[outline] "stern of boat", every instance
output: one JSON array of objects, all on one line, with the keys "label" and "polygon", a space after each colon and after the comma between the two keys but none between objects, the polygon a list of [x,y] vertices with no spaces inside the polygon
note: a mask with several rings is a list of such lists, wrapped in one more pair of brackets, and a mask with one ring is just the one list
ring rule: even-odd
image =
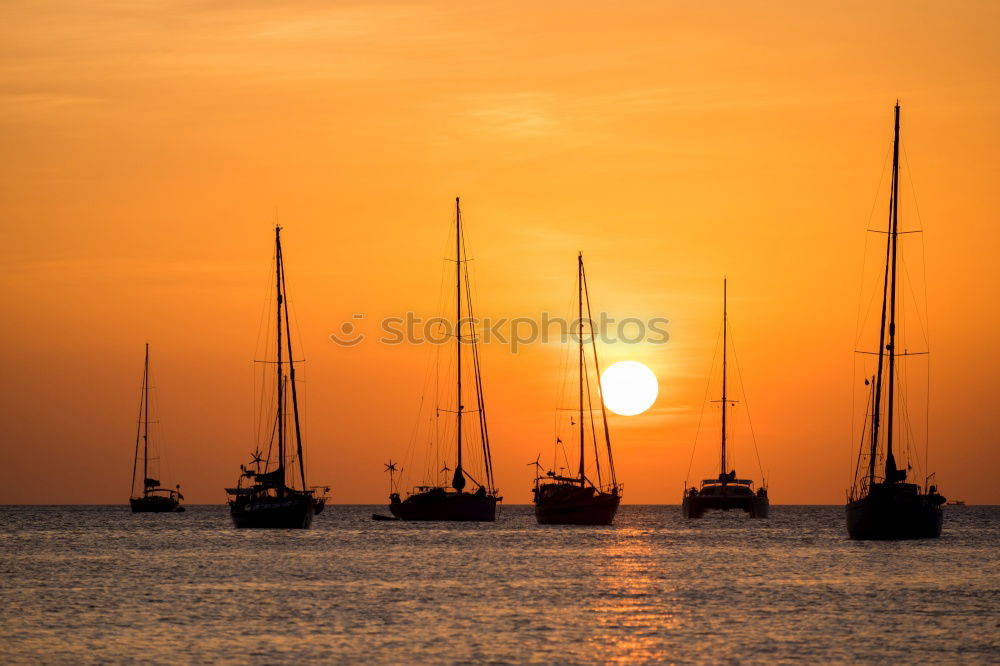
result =
[{"label": "stern of boat", "polygon": [[886,486],[878,483],[868,495],[848,503],[845,508],[848,533],[852,540],[904,540],[940,537],[943,523],[943,511],[935,496],[917,493],[915,488],[906,488],[912,484],[897,484]]}]

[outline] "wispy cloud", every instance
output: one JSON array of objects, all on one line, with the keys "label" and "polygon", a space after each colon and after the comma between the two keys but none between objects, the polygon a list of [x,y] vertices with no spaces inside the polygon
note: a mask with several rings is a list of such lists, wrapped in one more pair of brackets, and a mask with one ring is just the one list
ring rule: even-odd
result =
[{"label": "wispy cloud", "polygon": [[76,112],[82,107],[100,104],[103,100],[99,98],[69,94],[25,92],[21,93],[0,93],[0,115],[8,117],[30,116],[66,110]]},{"label": "wispy cloud", "polygon": [[478,131],[485,131],[514,138],[532,138],[551,134],[559,130],[559,124],[553,114],[551,96],[529,93],[512,93],[509,94],[477,96],[464,100],[468,108],[460,114],[476,123]]},{"label": "wispy cloud", "polygon": [[83,280],[105,280],[117,282],[188,282],[201,283],[207,280],[216,283],[221,280],[232,279],[245,280],[247,267],[235,263],[218,261],[151,261],[135,258],[94,259],[68,257],[66,258],[12,261],[6,268],[9,273],[37,280],[78,283]]}]

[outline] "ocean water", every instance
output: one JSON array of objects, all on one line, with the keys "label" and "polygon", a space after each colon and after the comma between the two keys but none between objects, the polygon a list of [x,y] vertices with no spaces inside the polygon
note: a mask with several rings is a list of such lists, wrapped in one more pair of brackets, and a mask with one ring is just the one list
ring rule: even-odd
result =
[{"label": "ocean water", "polygon": [[717,513],[698,521],[684,521],[677,506],[623,506],[613,527],[540,527],[527,506],[507,506],[495,524],[423,524],[371,521],[375,507],[333,505],[306,531],[234,530],[224,506],[194,506],[182,515],[131,514],[125,506],[0,507],[0,659],[5,663],[417,663],[708,663],[819,662],[997,663],[1000,659],[1000,507],[947,507],[942,539],[897,543],[851,542],[846,536],[842,507],[774,506],[769,520],[752,521],[736,513]]}]

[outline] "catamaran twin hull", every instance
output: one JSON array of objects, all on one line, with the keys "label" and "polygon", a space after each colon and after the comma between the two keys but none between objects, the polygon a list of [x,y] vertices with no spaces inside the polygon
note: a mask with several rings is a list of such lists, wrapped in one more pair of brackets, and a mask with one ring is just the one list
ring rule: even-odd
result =
[{"label": "catamaran twin hull", "polygon": [[620,503],[621,495],[614,493],[597,492],[592,488],[584,488],[579,486],[566,484],[542,484],[536,496],[535,505],[535,514],[538,524],[599,525],[610,525],[613,521]]},{"label": "catamaran twin hull", "polygon": [[767,518],[769,511],[769,498],[756,495],[722,496],[689,496],[684,497],[682,504],[684,518],[701,518],[706,511],[713,510],[742,510],[754,518]]},{"label": "catamaran twin hull", "polygon": [[860,540],[902,540],[940,537],[943,520],[943,512],[940,505],[945,499],[939,495],[919,494],[914,484],[876,484],[866,497],[849,503],[846,507],[847,525],[850,538]]},{"label": "catamaran twin hull", "polygon": [[399,519],[411,521],[469,521],[490,522],[495,521],[497,496],[488,494],[447,492],[443,489],[437,488],[427,491],[414,494],[401,501],[393,501],[389,506],[391,513]]},{"label": "catamaran twin hull", "polygon": [[239,496],[230,502],[230,512],[233,523],[236,528],[308,529],[316,512],[313,497],[270,498],[250,500]]}]

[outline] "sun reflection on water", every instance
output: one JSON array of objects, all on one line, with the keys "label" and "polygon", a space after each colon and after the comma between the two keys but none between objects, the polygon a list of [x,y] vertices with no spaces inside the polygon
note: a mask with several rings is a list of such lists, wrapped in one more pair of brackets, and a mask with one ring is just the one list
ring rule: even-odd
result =
[{"label": "sun reflection on water", "polygon": [[663,662],[669,658],[664,647],[664,634],[681,626],[676,611],[676,601],[665,587],[664,581],[655,578],[655,559],[648,529],[622,528],[616,531],[614,541],[600,551],[602,573],[596,581],[600,589],[599,600],[588,609],[596,615],[597,631],[587,639],[597,660],[606,663]]}]

